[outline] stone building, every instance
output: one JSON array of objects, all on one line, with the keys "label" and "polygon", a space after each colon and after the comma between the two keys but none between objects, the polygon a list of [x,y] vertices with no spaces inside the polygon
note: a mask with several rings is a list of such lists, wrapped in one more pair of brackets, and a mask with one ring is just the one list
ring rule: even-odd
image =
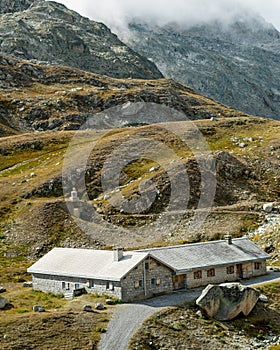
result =
[{"label": "stone building", "polygon": [[163,262],[173,270],[173,290],[193,288],[213,284],[225,282],[231,282],[263,275],[267,273],[266,262],[270,257],[251,241],[245,238],[232,239],[232,236],[226,236],[224,240],[206,242],[182,245],[173,247],[157,248],[149,250],[142,250],[142,252],[148,252],[158,260]]},{"label": "stone building", "polygon": [[45,292],[70,294],[83,288],[89,293],[102,294],[118,298],[126,302],[144,299],[157,295],[170,293],[176,290],[185,289],[229,281],[234,281],[266,274],[266,261],[270,257],[249,240],[244,238],[233,239],[229,236],[225,240],[135,251],[129,251],[125,252],[121,249],[106,251],[82,249],[55,248],[28,269],[33,278],[33,289]]}]

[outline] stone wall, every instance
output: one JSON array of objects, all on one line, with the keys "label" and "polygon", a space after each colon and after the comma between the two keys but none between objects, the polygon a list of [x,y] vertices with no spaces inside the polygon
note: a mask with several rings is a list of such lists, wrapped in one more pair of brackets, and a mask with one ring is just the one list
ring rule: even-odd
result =
[{"label": "stone wall", "polygon": [[[148,258],[137,266],[131,271],[119,282],[116,281],[112,282],[104,280],[94,280],[83,278],[66,277],[37,274],[33,274],[33,289],[48,293],[63,294],[74,291],[79,288],[85,288],[88,293],[111,296],[122,300],[126,302],[131,301],[145,299],[156,295],[170,293],[174,290],[172,278],[173,274],[171,270],[152,258]],[[227,273],[227,266],[220,266],[215,268],[215,276],[207,276],[207,269],[201,269],[201,278],[195,279],[194,274],[195,271],[191,271],[186,274],[186,288],[193,288],[213,284],[237,281],[240,277],[237,272],[237,266],[233,264],[234,270],[232,274]],[[255,268],[255,263],[250,263],[242,264],[243,278],[248,278],[266,274],[266,261],[257,261],[259,264],[258,269]]]},{"label": "stone wall", "polygon": [[[148,258],[131,271],[122,281],[122,301],[130,301],[143,299],[154,296],[160,294],[171,293],[173,290],[172,275],[172,271],[168,268],[151,258]],[[138,287],[134,284],[142,280],[142,282]],[[149,264],[149,268],[146,270],[146,264]]]},{"label": "stone wall", "polygon": [[[214,284],[226,282],[233,282],[241,279],[237,272],[237,265],[229,264],[230,265],[215,268],[215,276],[207,276],[208,269],[199,269],[202,273],[202,278],[196,279],[194,277],[194,272],[199,270],[192,271],[187,273],[187,288],[193,288],[210,284]],[[256,276],[264,275],[267,271],[266,266],[266,261],[257,261],[261,264],[260,269],[256,270],[253,262],[247,263],[242,265],[243,278],[250,278]],[[234,266],[234,273],[230,274],[227,273],[227,266]]]},{"label": "stone wall", "polygon": [[[60,294],[64,294],[73,291],[78,288],[85,288],[88,293],[103,295],[103,294],[117,298],[121,300],[121,283],[116,281],[112,282],[107,281],[103,280],[94,280],[82,278],[65,277],[48,275],[34,274],[33,277],[33,289],[36,290],[48,293]],[[65,288],[63,288],[63,281],[65,284]],[[93,286],[91,287],[92,282]]]}]

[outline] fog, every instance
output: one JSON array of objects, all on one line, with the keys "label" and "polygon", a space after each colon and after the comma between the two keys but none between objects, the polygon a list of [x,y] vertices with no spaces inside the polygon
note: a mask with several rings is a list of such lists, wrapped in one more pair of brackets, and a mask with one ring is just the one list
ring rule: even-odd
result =
[{"label": "fog", "polygon": [[81,14],[95,20],[103,22],[114,30],[126,28],[128,22],[135,17],[146,20],[151,20],[156,24],[164,24],[175,21],[182,25],[191,25],[211,21],[217,19],[221,20],[225,23],[229,23],[234,20],[241,17],[247,16],[253,13],[258,13],[280,30],[280,0],[246,0],[246,4],[241,0],[145,0],[102,0],[98,1],[86,0],[59,0],[68,7],[75,10]]}]

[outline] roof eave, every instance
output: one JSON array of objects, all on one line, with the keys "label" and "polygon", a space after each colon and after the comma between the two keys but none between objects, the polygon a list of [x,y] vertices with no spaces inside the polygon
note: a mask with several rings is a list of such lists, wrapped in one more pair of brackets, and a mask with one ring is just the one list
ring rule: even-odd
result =
[{"label": "roof eave", "polygon": [[240,261],[233,261],[225,263],[210,265],[206,265],[194,267],[186,269],[178,269],[174,268],[173,270],[174,270],[176,274],[180,274],[189,272],[201,269],[205,269],[221,267],[230,265],[235,264],[241,264],[253,262],[258,261],[265,261],[271,258],[261,257],[263,258],[257,258],[248,260]]},{"label": "roof eave", "polygon": [[53,271],[37,270],[29,268],[28,270],[27,268],[27,272],[32,274],[49,275],[61,277],[69,277],[89,279],[100,280],[111,281],[120,282],[122,277],[114,277],[98,276],[90,275],[76,274],[58,273]]}]

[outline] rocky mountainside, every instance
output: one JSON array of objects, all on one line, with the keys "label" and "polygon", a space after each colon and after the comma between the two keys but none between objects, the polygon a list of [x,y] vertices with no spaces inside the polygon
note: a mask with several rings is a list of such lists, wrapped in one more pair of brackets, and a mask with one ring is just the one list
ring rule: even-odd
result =
[{"label": "rocky mountainside", "polygon": [[[132,50],[119,40],[105,25],[90,20],[73,11],[69,10],[62,4],[46,1],[37,1],[31,6],[32,1],[28,0],[24,1],[15,0],[6,1],[2,0],[0,6],[2,14],[0,18],[0,52],[9,54],[23,59],[41,61],[50,64],[56,64],[74,67],[108,76],[128,78],[155,79],[163,76],[153,63]],[[15,13],[5,13],[11,11]]]},{"label": "rocky mountainside", "polygon": [[90,117],[103,110],[130,102],[147,102],[163,104],[184,113],[184,115],[170,115],[169,110],[167,115],[157,115],[151,116],[144,113],[129,118],[126,112],[119,116],[115,113],[108,115],[106,120],[95,118],[94,127],[100,129],[132,125],[141,125],[175,120],[202,119],[245,116],[244,114],[219,104],[172,80],[164,79],[151,80],[115,79],[67,67],[39,65],[9,57],[0,55],[0,136],[10,135],[19,132],[24,132],[54,130],[77,130]]},{"label": "rocky mountainside", "polygon": [[243,19],[227,26],[217,22],[193,27],[185,29],[178,25],[172,24],[161,27],[136,21],[129,26],[130,32],[121,34],[122,39],[138,52],[153,60],[166,77],[170,77],[194,89],[202,94],[210,97],[220,102],[253,115],[269,117],[280,119],[280,67],[279,63],[280,45],[280,33],[271,25],[267,23],[261,18],[252,17]]},{"label": "rocky mountainside", "polygon": [[8,13],[12,13],[26,10],[27,9],[33,5],[35,3],[39,1],[40,0],[0,0],[0,14]]}]

